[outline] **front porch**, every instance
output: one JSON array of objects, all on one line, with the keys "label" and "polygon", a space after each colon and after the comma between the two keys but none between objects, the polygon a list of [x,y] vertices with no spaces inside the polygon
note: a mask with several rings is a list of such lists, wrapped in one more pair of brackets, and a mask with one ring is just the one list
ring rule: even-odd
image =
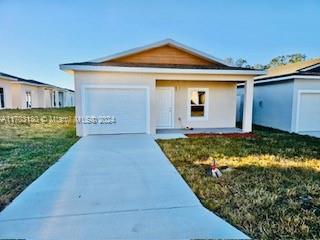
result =
[{"label": "front porch", "polygon": [[[251,132],[252,125],[253,79],[240,80],[236,79],[228,80],[223,77],[219,79],[212,78],[205,81],[201,80],[180,80],[157,79],[156,82],[156,119],[155,134],[194,134],[211,133],[215,134],[232,133]],[[243,105],[241,115],[242,120],[241,129],[236,127],[237,111],[238,100],[237,95],[237,84],[240,82],[244,84],[244,90]]]}]

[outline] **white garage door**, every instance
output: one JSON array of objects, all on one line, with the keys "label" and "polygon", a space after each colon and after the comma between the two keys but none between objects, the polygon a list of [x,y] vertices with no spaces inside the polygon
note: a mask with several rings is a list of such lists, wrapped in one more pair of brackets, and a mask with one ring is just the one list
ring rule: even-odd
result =
[{"label": "white garage door", "polygon": [[316,92],[312,93],[300,93],[300,100],[298,126],[298,131],[320,131],[320,94],[319,92]]},{"label": "white garage door", "polygon": [[147,133],[148,115],[147,106],[147,88],[85,88],[84,116],[91,116],[99,119],[98,123],[86,123],[84,127],[84,134],[107,134],[130,133]]}]

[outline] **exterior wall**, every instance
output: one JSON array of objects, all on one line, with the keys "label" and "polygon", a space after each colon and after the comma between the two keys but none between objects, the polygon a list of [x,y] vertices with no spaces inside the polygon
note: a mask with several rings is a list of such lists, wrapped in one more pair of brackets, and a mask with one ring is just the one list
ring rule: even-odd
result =
[{"label": "exterior wall", "polygon": [[52,90],[48,89],[46,89],[44,90],[43,99],[43,107],[45,108],[49,108],[53,107],[53,103],[51,97]]},{"label": "exterior wall", "polygon": [[42,108],[44,107],[43,100],[44,94],[44,90],[39,87],[30,85],[20,84],[12,84],[12,108],[19,109],[26,109],[26,92],[29,91],[31,92],[31,100],[32,108]]},{"label": "exterior wall", "polygon": [[30,91],[31,93],[31,104],[32,108],[40,108],[42,107],[39,100],[41,96],[43,95],[39,93],[39,87],[35,86],[27,85],[21,85],[20,92],[20,106],[19,106],[16,108],[26,109],[26,101],[25,96],[27,91]]},{"label": "exterior wall", "polygon": [[253,118],[253,122],[259,125],[266,126],[274,128],[291,132],[292,111],[293,89],[293,81],[289,81],[287,82],[280,82],[272,84],[262,85],[256,85],[254,91],[253,112],[254,110]]},{"label": "exterior wall", "polygon": [[[235,127],[236,109],[236,82],[205,82],[183,81],[157,81],[156,84],[157,87],[175,87],[174,120],[174,127],[177,128],[193,127],[194,128],[207,128],[214,127],[218,128],[229,127]],[[188,88],[209,88],[208,120],[192,120],[188,119]]]},{"label": "exterior wall", "polygon": [[45,91],[46,91],[44,87],[37,87],[38,97],[38,106],[36,107],[41,108],[45,108]]},{"label": "exterior wall", "polygon": [[17,108],[21,108],[22,97],[20,93],[21,93],[21,85],[19,84],[12,84],[12,108],[17,109]]},{"label": "exterior wall", "polygon": [[4,109],[12,108],[12,85],[9,80],[0,79],[0,88],[3,88],[4,94],[4,105],[5,103]]},{"label": "exterior wall", "polygon": [[64,106],[62,107],[69,107],[74,106],[74,92],[67,90],[66,90],[63,92],[64,96]]},{"label": "exterior wall", "polygon": [[[155,135],[156,129],[156,108],[155,95],[156,85],[161,86],[172,84],[177,87],[176,96],[176,110],[175,123],[176,127],[184,127],[188,125],[191,127],[235,127],[236,95],[236,80],[242,80],[251,79],[253,76],[237,75],[208,75],[186,74],[164,74],[142,73],[129,73],[93,72],[77,71],[74,73],[75,81],[75,90],[76,116],[83,117],[82,106],[82,100],[84,97],[82,91],[82,87],[86,85],[100,85],[145,86],[149,88],[150,104],[150,133]],[[196,122],[189,123],[186,119],[187,115],[187,87],[210,87],[210,112],[208,121]],[[77,123],[77,136],[83,136],[83,126]],[[181,121],[177,120],[180,116]]]},{"label": "exterior wall", "polygon": [[[291,124],[292,131],[296,132],[297,128],[298,106],[298,98],[299,90],[313,90],[320,91],[320,77],[317,79],[296,79],[294,80],[293,97],[293,102],[292,121],[292,126]],[[312,107],[320,107],[318,106],[309,106]]]},{"label": "exterior wall", "polygon": [[74,102],[75,93],[71,91],[67,91],[67,96],[66,103],[68,107],[72,107],[75,106],[75,100]]},{"label": "exterior wall", "polygon": [[[253,123],[259,125],[278,129],[291,132],[291,128],[293,91],[293,81],[283,81],[281,82],[277,82],[266,84],[255,84],[254,89],[253,112]],[[238,95],[241,95],[242,89],[238,89]]]}]

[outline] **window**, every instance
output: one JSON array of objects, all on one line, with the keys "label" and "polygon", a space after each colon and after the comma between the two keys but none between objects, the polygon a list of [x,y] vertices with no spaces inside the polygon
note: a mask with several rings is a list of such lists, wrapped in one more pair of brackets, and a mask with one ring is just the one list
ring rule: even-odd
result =
[{"label": "window", "polygon": [[54,90],[53,95],[53,106],[56,107],[56,93]]},{"label": "window", "polygon": [[59,92],[58,95],[58,101],[59,107],[63,107],[63,92]]},{"label": "window", "polygon": [[200,89],[196,88],[190,88],[188,91],[188,105],[189,103],[188,110],[188,117],[189,119],[198,120],[202,120],[202,119],[206,120],[208,115],[207,116],[208,110],[208,98],[209,92],[207,88]]},{"label": "window", "polygon": [[5,107],[4,98],[4,89],[2,88],[0,88],[0,108],[4,108]]},{"label": "window", "polygon": [[31,108],[32,107],[31,96],[31,91],[27,91],[26,94],[26,108]]}]

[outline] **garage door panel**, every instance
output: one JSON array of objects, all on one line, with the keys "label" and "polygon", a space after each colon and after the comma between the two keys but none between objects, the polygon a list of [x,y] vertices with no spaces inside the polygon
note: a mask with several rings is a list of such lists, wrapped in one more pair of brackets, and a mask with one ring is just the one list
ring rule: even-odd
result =
[{"label": "garage door panel", "polygon": [[147,117],[146,107],[147,101],[147,94],[146,89],[131,89],[103,88],[99,89],[93,88],[91,89],[86,89],[85,94],[85,115],[90,116],[97,116],[95,117],[104,116],[115,117],[116,122],[111,124],[88,124],[85,126],[87,134],[106,134],[129,133],[146,133]]},{"label": "garage door panel", "polygon": [[299,131],[320,131],[320,93],[301,93],[300,97],[299,118],[299,125],[298,127]]}]

